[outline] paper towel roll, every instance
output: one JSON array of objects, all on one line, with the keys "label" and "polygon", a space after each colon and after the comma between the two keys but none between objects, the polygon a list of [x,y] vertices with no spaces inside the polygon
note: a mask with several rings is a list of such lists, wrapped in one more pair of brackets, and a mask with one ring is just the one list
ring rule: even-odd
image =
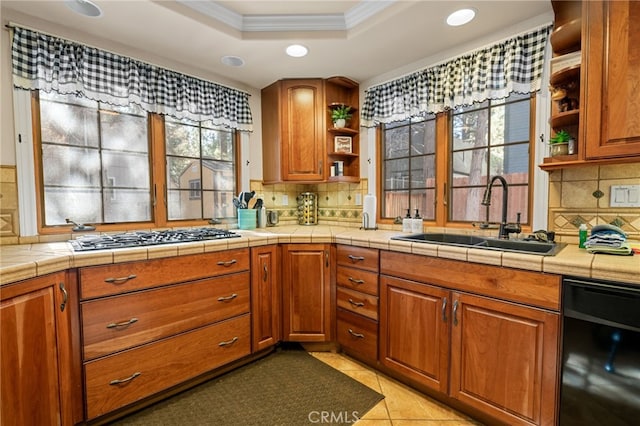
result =
[{"label": "paper towel roll", "polygon": [[[363,209],[363,220],[362,227],[368,229],[376,229],[376,199],[375,195],[368,194],[364,196]],[[365,213],[368,215],[368,223],[364,221]]]}]

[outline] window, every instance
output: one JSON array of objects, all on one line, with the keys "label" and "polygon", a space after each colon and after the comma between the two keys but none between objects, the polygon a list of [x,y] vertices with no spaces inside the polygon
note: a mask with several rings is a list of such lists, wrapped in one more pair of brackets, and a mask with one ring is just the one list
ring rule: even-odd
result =
[{"label": "window", "polygon": [[426,119],[408,120],[384,126],[383,148],[384,156],[382,167],[384,177],[382,203],[383,217],[405,216],[408,210],[414,217],[416,209],[424,219],[435,220],[435,116],[431,116]]},{"label": "window", "polygon": [[[208,218],[234,218],[234,210],[231,202],[237,186],[237,140],[235,131],[218,128],[206,122],[201,123],[175,120],[155,114],[148,114],[134,105],[127,107],[115,107],[76,96],[42,92],[33,96],[38,114],[40,147],[37,157],[39,169],[40,230],[66,224],[67,217],[76,222],[104,225],[109,229],[132,229],[135,223],[150,223],[154,226],[168,226],[170,220],[181,225],[197,224]],[[154,161],[153,155],[160,157],[159,161]]]},{"label": "window", "polygon": [[43,192],[43,217],[45,226],[65,224],[68,217],[77,222],[92,223],[139,222],[151,220],[151,197],[149,139],[146,113],[133,106],[129,108],[112,107],[72,95],[64,96],[42,92],[40,96],[41,156]]},{"label": "window", "polygon": [[165,122],[166,148],[166,159],[168,220],[189,219],[200,219],[208,217],[234,217],[233,204],[229,202],[236,191],[236,153],[233,131],[220,129],[208,122],[198,123],[186,120],[176,120],[166,117]]},{"label": "window", "polygon": [[381,135],[381,218],[405,217],[408,208],[413,217],[417,208],[424,219],[440,226],[452,223],[499,222],[501,218],[502,188],[496,188],[492,193],[491,206],[483,206],[481,202],[487,184],[491,176],[502,175],[508,183],[508,221],[516,222],[517,213],[521,213],[521,223],[526,224],[529,220],[529,185],[531,125],[534,97],[528,94],[513,94],[505,99],[487,101],[433,116],[383,125]]}]

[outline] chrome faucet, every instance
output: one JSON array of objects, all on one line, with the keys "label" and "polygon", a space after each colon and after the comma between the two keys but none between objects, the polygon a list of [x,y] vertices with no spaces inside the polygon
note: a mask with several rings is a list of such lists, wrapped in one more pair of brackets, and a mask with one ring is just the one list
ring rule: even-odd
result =
[{"label": "chrome faucet", "polygon": [[517,224],[507,224],[507,217],[508,195],[508,185],[504,177],[497,175],[491,179],[486,188],[484,194],[481,204],[485,206],[490,206],[491,202],[491,190],[494,183],[497,179],[501,182],[503,189],[502,210],[502,214],[498,237],[502,239],[509,239],[509,233],[521,233],[520,219],[521,213],[517,213]]}]

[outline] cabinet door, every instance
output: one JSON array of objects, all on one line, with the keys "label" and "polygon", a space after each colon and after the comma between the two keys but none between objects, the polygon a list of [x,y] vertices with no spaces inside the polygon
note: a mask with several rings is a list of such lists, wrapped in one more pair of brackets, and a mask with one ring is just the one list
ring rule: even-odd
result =
[{"label": "cabinet door", "polygon": [[320,181],[324,179],[323,169],[325,156],[324,131],[325,117],[322,80],[284,80],[281,87],[282,105],[282,154],[283,180],[290,181]]},{"label": "cabinet door", "polygon": [[585,125],[586,155],[588,159],[593,158],[640,156],[640,99],[637,92],[640,87],[640,47],[640,1],[589,1],[583,3],[585,20],[586,39],[583,43],[583,57],[586,62],[586,95],[582,100],[586,113]]},{"label": "cabinet door", "polygon": [[454,293],[452,309],[451,360],[451,396],[490,415],[506,424],[515,425],[535,424],[540,425],[555,425],[559,314],[515,304],[464,294]]},{"label": "cabinet door", "polygon": [[269,246],[251,248],[251,305],[253,338],[252,345],[253,352],[275,345],[280,339],[280,296],[278,258],[278,246],[273,245]]},{"label": "cabinet door", "polygon": [[37,278],[6,286],[2,290],[2,301],[0,305],[1,349],[0,366],[1,370],[0,411],[0,425],[71,425],[81,420],[81,407],[71,402],[81,400],[81,394],[74,394],[76,380],[72,379],[68,338],[70,326],[69,303],[69,293],[72,286],[67,285],[65,272]]},{"label": "cabinet door", "polygon": [[450,292],[441,288],[401,279],[380,276],[380,359],[383,364],[414,380],[441,392],[447,392],[447,382],[449,351],[449,340],[448,336],[449,324],[448,304],[450,300]]},{"label": "cabinet door", "polygon": [[326,342],[332,340],[332,330],[330,270],[331,257],[329,244],[288,244],[283,246],[283,318],[284,340],[293,341],[301,341]]}]

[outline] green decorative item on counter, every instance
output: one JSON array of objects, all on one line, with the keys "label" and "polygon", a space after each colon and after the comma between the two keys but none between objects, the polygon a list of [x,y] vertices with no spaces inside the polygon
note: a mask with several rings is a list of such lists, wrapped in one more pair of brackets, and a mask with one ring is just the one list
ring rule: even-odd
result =
[{"label": "green decorative item on counter", "polygon": [[569,154],[569,141],[574,138],[565,130],[561,128],[554,136],[549,139],[550,151],[551,156],[565,155]]}]

